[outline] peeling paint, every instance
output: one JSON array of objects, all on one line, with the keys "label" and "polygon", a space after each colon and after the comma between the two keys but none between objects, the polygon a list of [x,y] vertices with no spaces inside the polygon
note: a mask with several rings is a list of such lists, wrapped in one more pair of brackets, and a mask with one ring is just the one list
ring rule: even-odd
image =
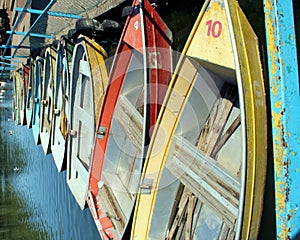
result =
[{"label": "peeling paint", "polygon": [[281,108],[282,104],[282,101],[280,100],[278,101],[274,104],[275,108]]},{"label": "peeling paint", "polygon": [[298,70],[297,58],[295,44],[295,29],[294,25],[292,1],[284,0],[264,0],[266,32],[268,49],[270,91],[273,139],[274,170],[275,182],[275,189],[277,237],[280,239],[292,239],[300,230],[299,221],[300,223],[300,214],[298,207],[300,204],[300,195],[297,184],[300,180],[299,174],[293,174],[299,172],[300,167],[300,163],[297,159],[297,152],[300,148],[300,143],[299,139],[300,135],[298,124],[300,117],[300,108]]}]

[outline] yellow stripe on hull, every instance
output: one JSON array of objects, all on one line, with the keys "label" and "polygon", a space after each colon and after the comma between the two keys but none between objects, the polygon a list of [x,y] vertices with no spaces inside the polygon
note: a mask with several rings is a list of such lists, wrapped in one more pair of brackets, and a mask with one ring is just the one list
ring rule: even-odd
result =
[{"label": "yellow stripe on hull", "polygon": [[[200,75],[207,76],[221,75],[221,77],[238,88],[239,109],[233,106],[234,111],[240,111],[241,127],[237,129],[232,141],[238,141],[240,132],[242,140],[237,148],[241,149],[240,173],[235,167],[224,167],[228,162],[213,162],[218,157],[211,158],[207,156],[207,162],[215,164],[207,174],[207,176],[218,174],[218,169],[224,169],[224,179],[228,177],[228,181],[234,183],[239,191],[239,195],[234,197],[238,200],[238,206],[235,205],[236,200],[225,199],[221,193],[220,204],[229,214],[224,216],[222,232],[226,238],[256,239],[258,234],[263,198],[266,169],[267,151],[267,128],[265,94],[264,86],[256,37],[240,8],[235,0],[211,0],[205,2],[186,45],[172,80],[155,128],[148,151],[144,168],[134,216],[131,239],[148,239],[158,235],[153,228],[159,225],[160,218],[153,218],[157,212],[158,196],[162,186],[163,171],[167,169],[166,165],[174,163],[174,156],[171,160],[170,153],[176,152],[175,133],[180,130],[179,122],[185,117],[183,113],[189,99]],[[183,183],[187,180],[186,176],[195,164],[194,160],[178,178]],[[220,210],[218,206],[203,198],[203,202],[216,212]],[[172,239],[173,229],[169,228],[160,238]],[[194,186],[182,184],[188,187],[194,197],[201,199],[200,194],[190,189]],[[193,238],[189,228],[185,234],[185,239]],[[218,90],[220,81],[216,80],[214,88]],[[204,68],[208,69],[213,73],[206,75]],[[234,80],[226,80],[231,77],[235,70]],[[192,207],[192,202],[190,197],[191,206],[187,203],[181,205]],[[229,147],[224,147],[229,151],[235,151]],[[212,112],[214,107],[207,106]],[[194,158],[206,158],[202,155]],[[176,201],[180,199],[181,196],[176,196]],[[230,116],[228,122],[233,123]],[[192,222],[191,218],[187,213],[187,217]],[[213,196],[214,201],[219,196]],[[207,139],[212,142],[212,137]],[[198,175],[193,177],[198,180]],[[233,214],[233,219],[228,215]],[[207,96],[211,96],[209,91]],[[186,143],[183,148],[187,148]]]}]

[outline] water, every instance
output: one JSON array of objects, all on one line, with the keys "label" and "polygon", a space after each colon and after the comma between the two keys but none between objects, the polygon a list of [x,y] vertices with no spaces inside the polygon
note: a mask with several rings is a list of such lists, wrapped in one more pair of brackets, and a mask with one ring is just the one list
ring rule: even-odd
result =
[{"label": "water", "polygon": [[[41,145],[36,146],[33,138],[32,131],[25,126],[16,126],[11,119],[11,95],[5,100],[0,103],[1,129],[0,138],[1,136],[0,177],[1,181],[0,216],[0,239],[75,239],[100,239],[99,235],[90,212],[88,208],[83,211],[79,208],[66,183],[66,172],[58,172],[51,154],[44,155]],[[13,131],[11,135],[9,131]]]}]

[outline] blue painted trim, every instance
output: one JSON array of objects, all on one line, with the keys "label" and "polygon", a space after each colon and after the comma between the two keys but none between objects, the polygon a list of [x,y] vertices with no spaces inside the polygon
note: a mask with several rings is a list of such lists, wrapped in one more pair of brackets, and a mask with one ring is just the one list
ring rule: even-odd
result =
[{"label": "blue painted trim", "polygon": [[6,31],[7,34],[13,34],[26,36],[28,35],[32,37],[45,38],[53,38],[54,40],[55,36],[53,35],[48,35],[36,33],[20,32]]},{"label": "blue painted trim", "polygon": [[15,70],[17,68],[13,67],[0,67],[0,70]]},{"label": "blue painted trim", "polygon": [[[65,13],[59,12],[55,12],[47,11],[46,14],[50,16],[58,17],[69,18],[76,19],[80,19],[83,17],[79,15]],[[43,11],[41,10],[34,9],[30,9],[16,8],[15,11],[24,12],[34,14],[39,14],[39,15],[43,13]]]},{"label": "blue painted trim", "polygon": [[273,146],[275,176],[275,192],[277,239],[294,239],[299,236],[300,232],[300,139],[300,100],[296,40],[294,19],[293,12],[293,2],[290,0],[264,0],[265,20],[267,36],[268,61],[269,73],[272,122]]},{"label": "blue painted trim", "polygon": [[5,56],[2,58],[6,59],[19,58],[28,58],[28,56]]},{"label": "blue painted trim", "polygon": [[29,49],[32,47],[28,46],[22,46],[8,45],[1,45],[0,48],[11,48],[9,49],[23,48]]},{"label": "blue painted trim", "polygon": [[16,59],[9,59],[9,61],[14,62],[22,63],[23,61]]},{"label": "blue painted trim", "polygon": [[13,66],[17,66],[17,65],[5,62],[0,61],[0,64],[4,65]]},{"label": "blue painted trim", "polygon": [[[48,4],[43,11],[43,13],[38,16],[38,17],[28,30],[26,35],[24,35],[20,42],[19,41],[18,45],[21,45],[32,30],[40,20],[52,6],[53,5],[55,4],[57,0],[51,0]],[[16,53],[17,49],[15,49],[12,55],[13,57]]]}]

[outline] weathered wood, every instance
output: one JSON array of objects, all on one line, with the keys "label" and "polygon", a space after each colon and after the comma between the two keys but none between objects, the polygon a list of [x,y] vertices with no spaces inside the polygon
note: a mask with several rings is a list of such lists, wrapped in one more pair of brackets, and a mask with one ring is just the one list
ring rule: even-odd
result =
[{"label": "weathered wood", "polygon": [[224,222],[221,230],[221,231],[219,235],[219,240],[226,240],[228,236],[230,229]]},{"label": "weathered wood", "polygon": [[[184,186],[184,193],[189,190],[198,198],[197,200],[190,197],[185,206],[186,210],[179,208],[167,239],[192,239],[196,226],[193,226],[193,221],[197,222],[201,211],[195,212],[195,204],[205,204],[223,218],[223,228],[220,237],[226,239],[233,228],[238,214],[239,200],[240,183],[225,172],[211,156],[214,157],[231,136],[240,124],[240,116],[238,116],[224,134],[224,129],[227,123],[237,97],[236,87],[230,84],[225,83],[222,89],[221,98],[217,99],[207,120],[202,129],[197,146],[194,146],[184,138],[179,139],[175,137],[173,140],[174,148],[173,159],[165,164],[172,174],[177,177]],[[181,235],[183,230],[185,231],[184,237]],[[177,221],[180,213],[180,221]],[[186,214],[186,218],[182,217]]]},{"label": "weathered wood", "polygon": [[185,239],[187,240],[191,240],[192,238],[192,234],[191,236],[192,230],[193,218],[195,203],[195,196],[191,194],[189,197],[188,207],[187,212],[187,217],[186,226]]},{"label": "weathered wood", "polygon": [[104,207],[104,205],[102,205],[102,209],[106,209],[107,211],[106,213],[115,227],[118,231],[118,232],[122,232],[126,224],[126,219],[122,212],[118,203],[110,189],[105,183],[100,190],[99,192],[100,204],[106,203]]},{"label": "weathered wood", "polygon": [[193,237],[197,226],[197,224],[198,220],[203,206],[203,202],[201,202],[197,197],[195,200],[196,202],[194,210],[193,221],[192,231],[192,235]]},{"label": "weathered wood", "polygon": [[[178,162],[167,167],[174,176],[178,177],[183,184],[192,192],[194,193],[196,197],[200,199],[204,204],[210,207],[210,208],[221,216],[224,216],[224,220],[227,224],[232,225],[236,219],[237,209],[224,199],[221,201],[216,198],[216,193],[220,198],[222,195],[216,192],[212,193],[206,190],[206,188],[208,185],[204,183],[201,187],[196,179],[189,176],[190,172],[183,168],[179,168],[181,162],[177,161]],[[172,163],[176,161],[173,160]]]},{"label": "weathered wood", "polygon": [[212,158],[215,158],[216,155],[227,141],[235,131],[240,125],[241,121],[240,116],[240,114],[239,114],[228,129],[227,130],[217,143],[213,150],[213,151],[211,155]]},{"label": "weathered wood", "polygon": [[186,188],[185,188],[182,194],[182,196],[178,205],[178,210],[175,218],[173,222],[168,235],[166,239],[170,240],[173,239],[179,226],[182,221],[183,218],[186,211],[186,207],[188,203],[190,191]]},{"label": "weathered wood", "polygon": [[208,143],[208,138],[211,126],[212,126],[213,122],[217,115],[217,104],[214,104],[214,105],[207,120],[202,129],[200,135],[197,147],[199,148],[197,149],[204,151],[202,152],[206,152],[206,150]]},{"label": "weathered wood", "polygon": [[209,156],[211,155],[214,149],[216,144],[220,137],[222,133],[226,123],[227,122],[233,107],[233,105],[236,99],[235,89],[236,87],[229,84],[225,83],[222,89],[222,98],[217,99],[209,116],[206,122],[204,129],[200,134],[198,148],[203,151]]},{"label": "weathered wood", "polygon": [[198,178],[193,180],[197,181],[200,179],[206,182],[207,184],[218,192],[222,192],[222,196],[232,204],[236,207],[238,207],[239,201],[239,195],[240,183],[235,179],[225,172],[224,172],[222,168],[218,166],[217,162],[213,159],[207,156],[203,153],[199,151],[189,142],[183,138],[174,138],[175,149],[173,159],[166,164],[167,168],[173,169],[170,165],[176,165],[177,169],[181,169],[179,179],[184,178],[183,172],[189,171]]},{"label": "weathered wood", "polygon": [[183,195],[183,193],[186,188],[181,184],[180,183],[177,193],[177,195],[176,195],[173,207],[169,220],[168,229],[171,229],[173,222],[173,221],[175,218],[178,210],[177,206],[179,206],[180,201]]},{"label": "weathered wood", "polygon": [[120,127],[124,132],[125,134],[134,145],[139,149],[141,149],[142,142],[143,124],[143,118],[136,108],[133,105],[126,97],[120,97],[118,101],[118,104],[115,116],[115,119],[118,123]]}]

